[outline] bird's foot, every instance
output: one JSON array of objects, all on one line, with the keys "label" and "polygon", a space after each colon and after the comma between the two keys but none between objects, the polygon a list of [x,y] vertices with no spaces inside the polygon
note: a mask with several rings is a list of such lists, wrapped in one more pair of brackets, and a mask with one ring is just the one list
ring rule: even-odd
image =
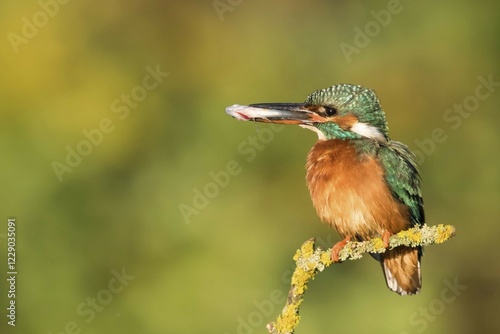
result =
[{"label": "bird's foot", "polygon": [[339,259],[339,253],[351,239],[349,236],[338,242],[332,247],[331,252],[331,258],[333,262],[340,262]]},{"label": "bird's foot", "polygon": [[389,239],[392,234],[392,233],[387,230],[384,230],[381,236],[383,242],[384,248],[388,249],[389,247]]}]

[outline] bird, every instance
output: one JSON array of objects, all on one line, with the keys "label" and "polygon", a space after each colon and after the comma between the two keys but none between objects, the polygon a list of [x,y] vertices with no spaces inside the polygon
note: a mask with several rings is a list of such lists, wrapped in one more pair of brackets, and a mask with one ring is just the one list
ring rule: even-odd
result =
[{"label": "bird", "polygon": [[339,251],[350,241],[363,241],[378,237],[382,238],[386,252],[369,255],[381,263],[387,287],[400,295],[415,295],[420,291],[422,284],[421,267],[422,247],[411,247],[401,246],[389,249],[389,236],[409,228],[425,224],[424,208],[421,190],[421,181],[415,156],[406,145],[390,138],[385,113],[374,90],[351,84],[337,84],[311,93],[303,103],[263,103],[244,105],[235,104],[226,108],[226,113],[239,120],[269,123],[292,124],[314,131],[319,138],[308,154],[306,164],[306,181],[313,205],[320,219],[338,232],[343,239],[332,246],[331,257],[334,262],[339,262]]}]

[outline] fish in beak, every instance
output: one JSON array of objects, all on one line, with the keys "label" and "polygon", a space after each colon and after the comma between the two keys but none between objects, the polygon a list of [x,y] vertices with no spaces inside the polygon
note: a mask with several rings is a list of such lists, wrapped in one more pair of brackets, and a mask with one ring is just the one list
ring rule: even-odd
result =
[{"label": "fish in beak", "polygon": [[243,105],[234,105],[226,108],[226,113],[231,116],[239,120],[269,123],[288,124],[311,125],[314,123],[326,122],[326,118],[317,113],[317,106],[309,106],[302,103],[263,103],[261,104],[251,104],[247,106]]}]

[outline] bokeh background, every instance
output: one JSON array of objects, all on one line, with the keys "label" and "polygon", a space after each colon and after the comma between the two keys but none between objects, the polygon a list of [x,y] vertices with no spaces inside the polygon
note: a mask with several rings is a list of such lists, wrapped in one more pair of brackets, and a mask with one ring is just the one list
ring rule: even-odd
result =
[{"label": "bokeh background", "polygon": [[[441,1],[362,2],[346,1],[68,1],[3,1],[0,5],[1,48],[0,123],[1,180],[0,271],[1,333],[265,333],[265,324],[275,318],[283,306],[295,250],[312,235],[328,246],[340,238],[319,221],[312,207],[306,187],[304,165],[307,152],[317,139],[315,134],[296,127],[274,127],[235,121],[224,113],[226,105],[262,102],[301,102],[311,91],[341,82],[360,84],[376,90],[387,114],[392,137],[408,144],[420,157],[427,223],[456,225],[458,237],[441,245],[428,247],[423,261],[423,291],[416,297],[401,297],[387,290],[379,265],[369,257],[332,267],[311,283],[301,310],[302,320],[296,333],[490,333],[500,331],[500,253],[497,246],[500,232],[499,121],[500,91],[499,54],[499,2]],[[17,221],[17,327],[6,325],[6,248],[7,218]],[[145,76],[159,70],[155,81]]]}]

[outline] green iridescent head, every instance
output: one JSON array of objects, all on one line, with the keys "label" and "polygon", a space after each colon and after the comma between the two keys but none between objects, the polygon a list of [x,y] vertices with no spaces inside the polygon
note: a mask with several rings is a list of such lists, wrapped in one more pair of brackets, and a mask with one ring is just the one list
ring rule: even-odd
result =
[{"label": "green iridescent head", "polygon": [[351,138],[357,138],[365,134],[369,136],[370,131],[376,135],[376,130],[385,137],[388,137],[388,129],[385,114],[382,109],[379,101],[374,91],[358,85],[344,84],[339,84],[327,88],[318,90],[310,94],[305,101],[305,106],[321,106],[331,108],[329,121],[313,124],[329,139],[340,137],[342,140],[344,137]]}]

